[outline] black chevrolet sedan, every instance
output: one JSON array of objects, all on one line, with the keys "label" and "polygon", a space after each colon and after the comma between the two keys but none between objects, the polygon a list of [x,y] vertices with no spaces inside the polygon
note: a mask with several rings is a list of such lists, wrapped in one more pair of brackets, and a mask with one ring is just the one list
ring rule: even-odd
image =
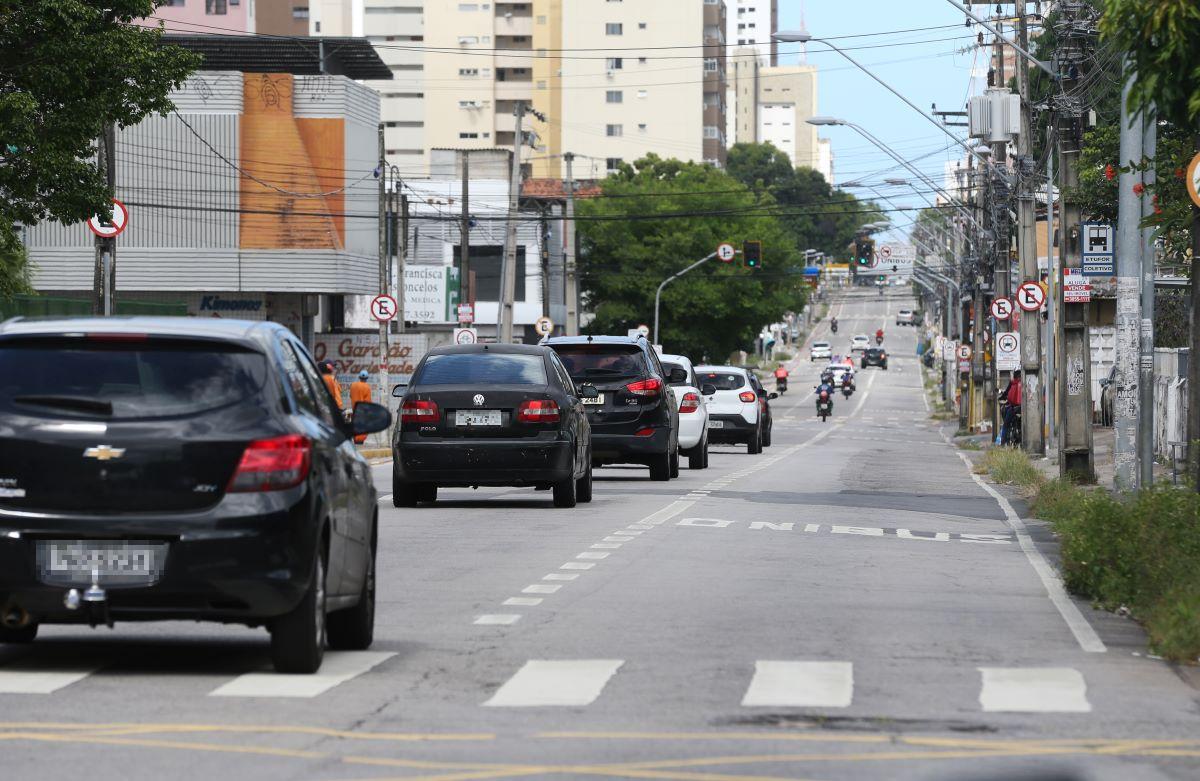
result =
[{"label": "black chevrolet sedan", "polygon": [[99,318],[0,323],[0,642],[31,642],[41,624],[190,619],[267,626],[276,670],[308,674],[320,668],[326,644],[339,649],[366,649],[373,640],[377,497],[367,464],[352,444],[353,435],[386,429],[392,418],[383,405],[359,404],[349,424],[340,415],[307,350],[288,330],[277,324],[169,318]]},{"label": "black chevrolet sedan", "polygon": [[580,398],[597,395],[595,389],[586,385],[576,387],[555,351],[543,346],[489,344],[441,347],[430,351],[417,366],[410,385],[397,387],[392,394],[401,398],[400,423],[393,437],[393,503],[397,506],[414,506],[419,502],[435,502],[438,487],[497,486],[532,486],[553,491],[554,506],[569,507],[592,499],[591,430]]}]

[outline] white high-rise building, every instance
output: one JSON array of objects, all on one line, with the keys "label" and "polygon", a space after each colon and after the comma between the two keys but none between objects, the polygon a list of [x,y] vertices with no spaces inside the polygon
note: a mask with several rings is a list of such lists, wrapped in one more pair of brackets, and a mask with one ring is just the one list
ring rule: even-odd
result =
[{"label": "white high-rise building", "polygon": [[725,37],[728,46],[733,47],[751,46],[759,52],[761,65],[776,65],[778,57],[777,44],[771,40],[771,35],[777,31],[778,19],[778,0],[726,0],[727,11],[726,32]]}]

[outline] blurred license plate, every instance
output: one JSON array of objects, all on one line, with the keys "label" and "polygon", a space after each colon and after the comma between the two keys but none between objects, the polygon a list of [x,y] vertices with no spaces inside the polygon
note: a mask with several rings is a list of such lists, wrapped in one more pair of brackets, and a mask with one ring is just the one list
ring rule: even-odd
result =
[{"label": "blurred license plate", "polygon": [[710,420],[708,424],[708,428],[725,428],[725,422],[717,420]]},{"label": "blurred license plate", "polygon": [[501,412],[498,410],[457,410],[455,416],[455,426],[501,426]]},{"label": "blurred license plate", "polygon": [[593,397],[582,397],[581,400],[584,405],[602,405],[604,402],[604,394]]},{"label": "blurred license plate", "polygon": [[168,545],[164,542],[144,541],[113,541],[91,540],[67,541],[50,540],[37,542],[37,559],[41,581],[48,583],[87,586],[94,582],[104,585],[144,585],[153,583],[161,579]]}]

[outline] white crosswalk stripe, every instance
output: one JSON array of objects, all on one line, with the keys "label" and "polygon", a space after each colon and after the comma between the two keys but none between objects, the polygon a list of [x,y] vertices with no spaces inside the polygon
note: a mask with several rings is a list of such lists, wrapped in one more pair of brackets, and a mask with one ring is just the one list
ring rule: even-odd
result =
[{"label": "white crosswalk stripe", "polygon": [[0,694],[50,694],[79,681],[87,677],[96,671],[97,667],[57,667],[38,662],[18,663],[0,670]]},{"label": "white crosswalk stripe", "polygon": [[755,672],[741,704],[750,707],[849,707],[853,699],[853,667],[850,662],[834,661],[756,661]]},{"label": "white crosswalk stripe", "polygon": [[340,652],[326,652],[322,667],[317,673],[309,675],[298,675],[269,673],[251,673],[240,676],[210,692],[209,696],[230,697],[313,698],[370,670],[396,654],[389,652],[346,651]]},{"label": "white crosswalk stripe", "polygon": [[494,707],[570,706],[584,706],[593,702],[601,693],[607,683],[623,664],[623,660],[586,659],[582,660],[529,660],[483,705]]},{"label": "white crosswalk stripe", "polygon": [[1071,668],[979,668],[982,678],[979,700],[984,712],[1091,712],[1091,706],[1087,699],[1085,680],[1080,672]]}]

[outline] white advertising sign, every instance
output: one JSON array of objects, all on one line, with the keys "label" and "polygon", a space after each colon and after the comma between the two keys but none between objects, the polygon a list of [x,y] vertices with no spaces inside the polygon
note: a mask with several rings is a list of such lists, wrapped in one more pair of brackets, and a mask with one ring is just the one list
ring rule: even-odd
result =
[{"label": "white advertising sign", "polygon": [[1006,332],[996,335],[996,371],[1016,371],[1020,369],[1020,334],[1016,332]]},{"label": "white advertising sign", "polygon": [[422,323],[459,323],[457,310],[458,298],[458,277],[457,270],[450,267],[440,266],[407,266],[404,271],[404,320]]}]

